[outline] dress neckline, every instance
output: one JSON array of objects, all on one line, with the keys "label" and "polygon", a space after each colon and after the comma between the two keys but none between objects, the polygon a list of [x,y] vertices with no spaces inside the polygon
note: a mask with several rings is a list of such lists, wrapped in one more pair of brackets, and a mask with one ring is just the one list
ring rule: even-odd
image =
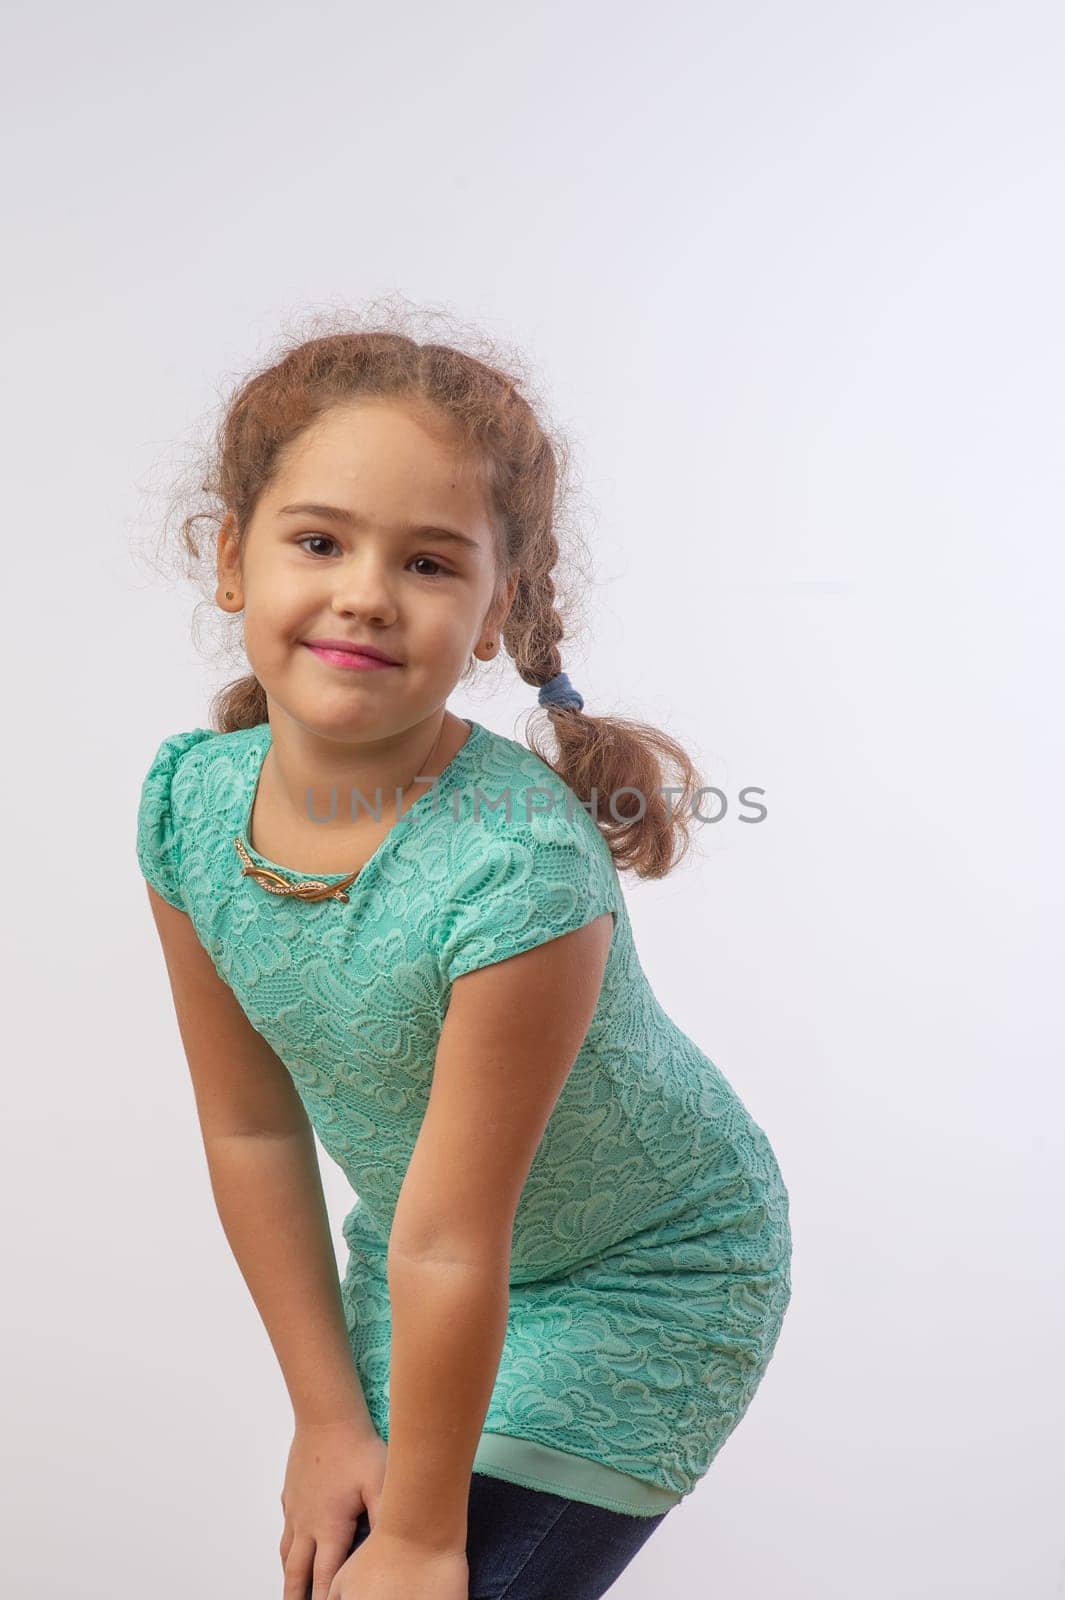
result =
[{"label": "dress neckline", "polygon": [[[244,814],[242,827],[237,837],[249,857],[258,865],[297,881],[311,879],[325,883],[337,883],[352,877],[351,872],[324,872],[306,873],[272,861],[253,848],[250,839],[250,828],[265,758],[273,741],[271,725],[267,722],[257,726],[253,731],[260,746],[258,758],[252,772],[251,797]],[[435,777],[435,789],[432,785],[394,823],[355,875],[352,887],[358,887],[368,869],[378,861],[406,828],[412,816],[427,802],[431,804],[444,777],[453,778],[464,757],[486,737],[487,731],[480,723],[468,718],[463,718],[470,730],[469,735],[445,766]]]}]

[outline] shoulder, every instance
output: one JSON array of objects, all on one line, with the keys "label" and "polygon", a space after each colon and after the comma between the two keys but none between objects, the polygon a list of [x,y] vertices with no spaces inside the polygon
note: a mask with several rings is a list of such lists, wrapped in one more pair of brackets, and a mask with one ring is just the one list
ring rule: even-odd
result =
[{"label": "shoulder", "polygon": [[203,763],[237,737],[201,727],[168,735],[158,746],[141,784],[136,825],[136,854],[143,876],[168,902],[185,910],[181,889],[181,858],[182,830],[192,824],[202,787]]},{"label": "shoulder", "polygon": [[477,762],[464,787],[462,814],[474,827],[465,837],[483,843],[488,838],[524,844],[526,848],[562,846],[585,849],[613,864],[606,838],[579,797],[557,772],[526,746],[486,729]]},{"label": "shoulder", "polygon": [[442,908],[440,953],[448,979],[519,953],[580,927],[606,912],[621,913],[621,891],[613,858],[603,834],[571,788],[530,750],[499,735],[492,735],[475,768],[462,785],[461,821],[447,820],[453,836],[447,852],[448,878]]},{"label": "shoulder", "polygon": [[163,739],[152,758],[143,785],[161,791],[169,788],[178,769],[189,751],[203,747],[205,743],[222,737],[213,730],[202,728],[197,728],[172,734]]}]

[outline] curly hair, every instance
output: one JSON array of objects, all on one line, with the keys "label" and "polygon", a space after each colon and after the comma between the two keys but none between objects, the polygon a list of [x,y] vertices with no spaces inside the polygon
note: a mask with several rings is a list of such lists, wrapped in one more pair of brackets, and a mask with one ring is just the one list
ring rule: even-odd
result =
[{"label": "curly hair", "polygon": [[[587,552],[574,527],[564,534],[570,504],[569,449],[564,437],[541,419],[519,357],[501,363],[484,338],[464,332],[463,345],[480,344],[480,354],[461,346],[452,321],[448,341],[417,337],[391,296],[386,314],[339,312],[334,325],[285,335],[267,365],[236,382],[203,458],[193,464],[194,485],[181,505],[178,544],[185,569],[213,584],[217,530],[230,513],[236,520],[239,549],[256,507],[289,445],[332,406],[370,398],[393,400],[442,425],[477,468],[494,536],[496,600],[516,576],[514,599],[502,630],[503,647],[523,681],[538,688],[562,672],[561,648],[575,605],[567,568]],[[597,716],[571,705],[542,707],[558,748],[551,754],[526,732],[529,747],[586,803],[596,794],[592,813],[619,867],[645,878],[663,878],[691,849],[690,818],[702,779],[682,745],[655,726],[614,716]],[[256,677],[245,673],[215,694],[210,713],[213,727],[224,733],[268,721],[266,693]],[[465,681],[479,665],[472,656],[460,680]],[[186,500],[195,498],[204,509],[189,510]],[[240,626],[238,619],[226,616],[229,629]]]}]

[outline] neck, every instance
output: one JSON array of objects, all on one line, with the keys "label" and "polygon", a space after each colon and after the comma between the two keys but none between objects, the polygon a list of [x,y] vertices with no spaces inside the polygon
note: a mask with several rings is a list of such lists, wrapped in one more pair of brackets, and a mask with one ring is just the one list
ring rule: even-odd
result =
[{"label": "neck", "polygon": [[438,775],[469,732],[464,722],[442,708],[407,728],[384,737],[374,735],[354,740],[333,739],[313,732],[270,707],[271,746],[261,779],[277,816],[298,825],[314,820],[337,831],[375,824],[379,810],[382,821],[394,819],[431,788],[431,780]]}]

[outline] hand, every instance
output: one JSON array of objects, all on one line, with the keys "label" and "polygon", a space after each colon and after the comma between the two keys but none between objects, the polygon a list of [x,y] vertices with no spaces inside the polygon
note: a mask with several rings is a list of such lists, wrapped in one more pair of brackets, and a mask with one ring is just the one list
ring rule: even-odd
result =
[{"label": "hand", "polygon": [[365,1510],[372,1524],[376,1519],[387,1459],[387,1447],[375,1431],[367,1432],[365,1426],[344,1419],[332,1422],[297,1423],[289,1456],[281,1501],[286,1520],[279,1550],[284,1574],[283,1600],[326,1600],[332,1581],[350,1553],[361,1513]]},{"label": "hand", "polygon": [[368,1536],[337,1572],[325,1600],[469,1600],[469,1570],[465,1550],[454,1547],[435,1548],[424,1546],[379,1528]]}]

